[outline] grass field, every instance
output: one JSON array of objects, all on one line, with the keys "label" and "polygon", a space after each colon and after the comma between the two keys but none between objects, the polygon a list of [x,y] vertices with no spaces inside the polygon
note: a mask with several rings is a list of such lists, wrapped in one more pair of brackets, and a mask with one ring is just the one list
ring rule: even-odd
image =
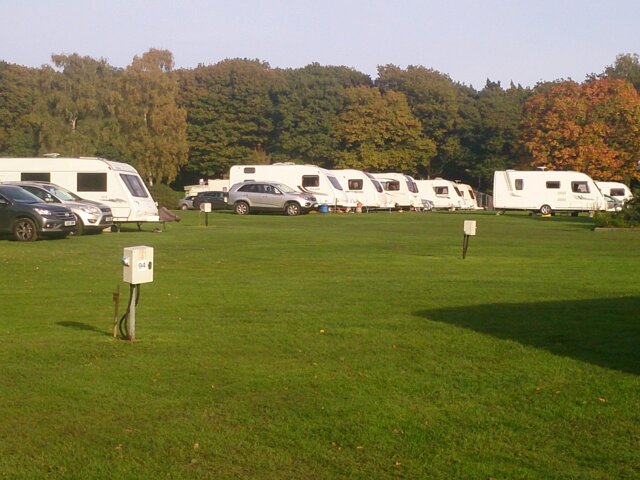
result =
[{"label": "grass field", "polygon": [[[186,212],[180,224],[170,224],[163,233],[129,231],[25,244],[0,239],[0,298],[0,478],[171,478],[334,479],[338,478],[481,479],[631,479],[640,477],[640,233],[623,231],[593,232],[590,218],[441,213],[389,213],[287,217],[271,215],[240,217],[227,213],[212,213],[205,228],[197,212]],[[155,282],[141,286],[135,343],[112,339],[113,293],[121,280],[123,247],[146,244],[155,248]],[[466,260],[461,259],[463,219],[478,221],[478,235],[471,239]]]}]

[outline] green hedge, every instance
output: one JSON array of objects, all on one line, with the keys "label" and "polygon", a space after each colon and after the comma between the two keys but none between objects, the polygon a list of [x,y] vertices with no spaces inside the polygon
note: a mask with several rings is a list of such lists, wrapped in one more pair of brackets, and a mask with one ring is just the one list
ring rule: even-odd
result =
[{"label": "green hedge", "polygon": [[180,193],[173,190],[168,185],[162,184],[157,184],[148,188],[154,200],[158,205],[158,207],[165,207],[169,209],[178,209],[178,201],[180,197]]}]

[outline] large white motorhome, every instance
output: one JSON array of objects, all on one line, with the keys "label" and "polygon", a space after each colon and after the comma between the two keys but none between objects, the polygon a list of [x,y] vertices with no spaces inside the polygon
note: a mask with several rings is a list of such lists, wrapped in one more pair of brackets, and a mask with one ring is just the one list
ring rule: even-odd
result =
[{"label": "large white motorhome", "polygon": [[353,207],[357,205],[349,199],[340,182],[331,171],[312,165],[285,163],[276,163],[269,165],[235,165],[230,168],[229,179],[231,186],[242,181],[253,180],[276,181],[297,189],[303,192],[313,194],[320,205],[324,204],[335,207]]},{"label": "large white motorhome", "polygon": [[370,174],[359,170],[351,169],[343,169],[339,170],[330,170],[341,183],[351,203],[359,204],[365,209],[380,209],[389,207],[387,197],[382,186],[379,181]]},{"label": "large white motorhome", "polygon": [[457,182],[456,181],[456,185],[462,197],[463,203],[463,209],[472,210],[482,210],[482,207],[478,207],[477,199],[475,193],[473,189],[470,185]]},{"label": "large white motorhome", "polygon": [[432,202],[435,209],[439,209],[454,210],[462,208],[464,204],[462,194],[458,187],[454,182],[440,178],[426,180],[416,180],[419,192],[421,198]]},{"label": "large white motorhome", "polygon": [[544,215],[557,211],[564,211],[573,212],[607,210],[607,203],[605,197],[592,179],[586,174],[573,171],[527,171],[508,170],[494,172],[493,201],[495,210],[528,210],[539,212]]},{"label": "large white motorhome", "polygon": [[0,182],[9,181],[44,181],[54,183],[74,192],[83,198],[100,202],[109,206],[112,210],[114,224],[133,222],[138,223],[159,221],[158,210],[156,205],[136,169],[127,164],[94,157],[69,158],[52,156],[28,158],[0,158]]},{"label": "large white motorhome", "polygon": [[623,204],[633,199],[633,195],[629,187],[623,183],[619,182],[615,182],[595,181],[596,184],[600,189],[603,194],[608,195],[619,201],[622,205]]}]

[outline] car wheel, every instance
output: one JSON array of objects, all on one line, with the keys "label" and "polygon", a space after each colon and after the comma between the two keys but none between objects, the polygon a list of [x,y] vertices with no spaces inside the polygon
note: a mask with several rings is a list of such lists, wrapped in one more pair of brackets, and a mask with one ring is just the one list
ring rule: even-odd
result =
[{"label": "car wheel", "polygon": [[74,214],[76,222],[76,227],[74,231],[73,230],[72,235],[79,236],[84,234],[85,232],[84,224],[79,216]]},{"label": "car wheel", "polygon": [[234,205],[234,213],[238,215],[245,215],[249,213],[249,205],[245,202],[236,202]]},{"label": "car wheel", "polygon": [[301,209],[300,205],[294,202],[290,202],[292,203],[288,203],[285,207],[285,214],[289,216],[295,216],[300,214],[301,213]]},{"label": "car wheel", "polygon": [[38,236],[35,224],[31,219],[27,218],[22,218],[17,220],[14,224],[12,232],[15,240],[27,242],[36,240]]},{"label": "car wheel", "polygon": [[540,214],[545,215],[550,215],[552,212],[552,210],[550,206],[548,205],[543,205],[540,209]]},{"label": "car wheel", "polygon": [[183,204],[180,206],[181,210],[185,211],[188,210],[188,206],[185,204]]}]

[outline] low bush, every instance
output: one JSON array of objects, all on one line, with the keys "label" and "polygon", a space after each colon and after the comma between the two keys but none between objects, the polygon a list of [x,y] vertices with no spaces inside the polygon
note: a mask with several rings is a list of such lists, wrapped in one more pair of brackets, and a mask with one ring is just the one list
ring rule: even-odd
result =
[{"label": "low bush", "polygon": [[167,185],[163,184],[157,184],[148,188],[153,198],[157,203],[159,207],[165,207],[169,209],[177,209],[178,207],[179,194]]},{"label": "low bush", "polygon": [[595,217],[595,227],[631,228],[640,226],[640,203],[637,199],[637,195],[634,199],[625,204],[624,208],[619,212],[607,212],[597,213]]}]

